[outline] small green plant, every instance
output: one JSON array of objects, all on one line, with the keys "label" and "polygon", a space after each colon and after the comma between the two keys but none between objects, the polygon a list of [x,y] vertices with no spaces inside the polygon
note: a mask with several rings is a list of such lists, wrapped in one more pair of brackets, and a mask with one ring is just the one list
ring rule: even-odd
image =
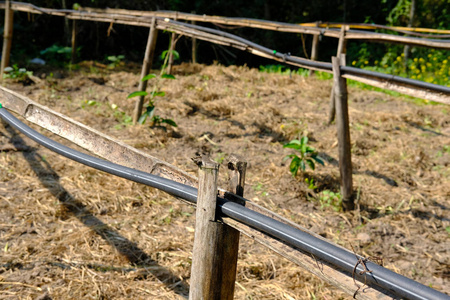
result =
[{"label": "small green plant", "polygon": [[108,55],[107,60],[111,62],[112,63],[108,64],[108,68],[113,69],[123,64],[123,59],[126,57],[123,55],[119,55],[117,56],[109,56]]},{"label": "small green plant", "polygon": [[[132,117],[128,115],[123,111],[119,109],[119,108],[116,104],[112,104],[111,107],[111,108],[113,111],[113,115],[117,120],[121,122],[122,125],[127,126],[132,124]],[[121,125],[116,125],[115,129],[121,129]]]},{"label": "small green plant", "polygon": [[309,189],[313,191],[314,191],[319,187],[314,184],[314,179],[312,178],[305,178],[305,181],[308,186],[308,190]]},{"label": "small green plant", "polygon": [[[60,65],[65,63],[63,62],[67,62],[70,61],[72,53],[72,49],[71,47],[67,47],[56,45],[58,44],[53,44],[53,45],[41,51],[40,52],[40,53],[44,58],[47,61],[51,64],[56,65]],[[76,51],[78,55],[81,48],[77,48]]]},{"label": "small green plant", "polygon": [[324,209],[328,207],[332,207],[336,212],[341,211],[342,207],[341,202],[342,204],[342,197],[340,193],[336,193],[329,190],[325,190],[320,193],[318,200],[321,206],[321,209]]},{"label": "small green plant", "polygon": [[301,169],[303,173],[306,169],[306,164],[313,170],[315,170],[315,164],[316,162],[320,164],[324,165],[323,160],[318,156],[318,152],[314,148],[307,145],[309,139],[304,135],[300,140],[296,139],[292,140],[288,143],[283,146],[285,148],[293,148],[297,152],[286,156],[284,160],[291,158],[290,169],[291,174],[295,177],[300,169]]},{"label": "small green plant", "polygon": [[[153,85],[153,90],[149,93],[145,91],[136,91],[128,95],[127,99],[140,96],[149,96],[150,98],[145,110],[138,120],[138,123],[143,124],[149,119],[151,120],[153,126],[161,126],[163,123],[177,128],[177,124],[172,119],[164,118],[154,114],[155,110],[156,97],[164,97],[166,92],[159,90],[159,84],[160,80],[165,79],[176,79],[173,75],[164,73],[166,68],[169,56],[169,51],[167,50],[162,53],[161,58],[164,58],[164,62],[161,68],[161,71],[159,77],[155,74],[149,74],[143,77],[140,81],[147,81],[153,79],[156,81]],[[179,56],[177,52],[173,51],[175,57]]]},{"label": "small green plant", "polygon": [[289,75],[296,74],[305,77],[309,75],[309,69],[299,68],[297,70],[293,70],[283,65],[277,64],[279,65],[264,65],[266,66],[261,65],[259,66],[259,70],[260,72],[271,73],[275,73],[285,75]]},{"label": "small green plant", "polygon": [[15,64],[11,67],[7,67],[4,69],[5,73],[3,74],[3,78],[11,79],[15,79],[21,81],[26,80],[29,76],[33,75],[33,72],[32,71],[28,71],[24,68],[19,68],[17,64]]}]

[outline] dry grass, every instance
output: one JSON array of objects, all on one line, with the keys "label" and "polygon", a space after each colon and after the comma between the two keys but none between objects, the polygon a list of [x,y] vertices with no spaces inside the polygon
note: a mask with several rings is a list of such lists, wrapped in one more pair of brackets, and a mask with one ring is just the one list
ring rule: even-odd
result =
[{"label": "dry grass", "polygon": [[[10,82],[9,87],[45,105],[191,172],[197,171],[189,159],[197,153],[209,153],[214,159],[221,160],[232,153],[242,154],[249,162],[246,197],[349,249],[353,245],[362,255],[382,257],[388,268],[449,294],[450,171],[450,152],[443,147],[450,145],[450,126],[449,109],[445,106],[422,106],[384,94],[350,89],[350,111],[355,190],[358,194],[359,211],[344,213],[320,206],[321,190],[339,191],[335,126],[325,126],[330,81],[266,74],[244,67],[183,65],[176,68],[176,80],[161,83],[167,95],[157,103],[157,114],[175,119],[179,126],[165,131],[160,128],[126,125],[120,112],[131,113],[133,102],[124,98],[135,89],[138,75],[126,71],[94,74],[74,73],[61,80],[52,79],[51,85],[26,87]],[[194,224],[194,209],[159,191],[93,170],[62,158],[37,145],[8,127],[0,125],[0,203],[0,299],[182,299],[188,295]],[[303,270],[243,236],[240,247],[236,299],[335,299],[348,297]],[[303,176],[313,177],[319,188],[315,191],[308,190],[301,175],[293,179],[281,158],[290,152],[281,144],[299,135],[309,135],[312,144],[327,161],[327,165]],[[103,77],[105,86],[94,83],[87,77]],[[96,100],[96,105],[84,106],[86,100]],[[112,103],[120,106],[116,111],[111,108]],[[71,144],[45,132],[65,144]]]}]

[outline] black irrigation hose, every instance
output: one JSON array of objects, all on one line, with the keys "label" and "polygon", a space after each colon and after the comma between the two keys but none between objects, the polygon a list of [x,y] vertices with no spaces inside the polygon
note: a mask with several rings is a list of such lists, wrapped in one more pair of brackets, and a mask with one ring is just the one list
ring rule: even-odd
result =
[{"label": "black irrigation hose", "polygon": [[[365,262],[367,269],[372,272],[363,274],[364,268],[362,264],[358,264],[360,257],[350,252],[302,231],[256,212],[236,203],[220,198],[218,208],[222,216],[229,217],[282,241],[293,247],[300,249],[334,265],[348,273],[352,273],[356,264],[357,268],[354,273],[355,277],[371,286],[378,287],[408,299],[450,299],[450,297],[433,289],[384,268],[370,261]],[[36,142],[61,155],[78,162],[114,175],[151,186],[196,204],[197,194],[197,189],[174,181],[116,164],[85,154],[62,145],[46,137],[32,129],[20,121],[6,110],[2,108],[0,103],[0,118]]]},{"label": "black irrigation hose", "polygon": [[[166,18],[165,21],[174,24],[206,32],[235,40],[269,55],[271,55],[282,59],[287,62],[292,62],[319,69],[326,71],[332,71],[332,67],[331,63],[321,62],[314,61],[297,57],[292,57],[287,54],[284,54],[260,45],[230,33],[210,28],[205,27],[171,20]],[[360,69],[355,67],[341,66],[342,74],[369,76],[382,79],[392,82],[396,82],[434,91],[443,93],[450,94],[450,87],[420,81],[393,75]]]}]

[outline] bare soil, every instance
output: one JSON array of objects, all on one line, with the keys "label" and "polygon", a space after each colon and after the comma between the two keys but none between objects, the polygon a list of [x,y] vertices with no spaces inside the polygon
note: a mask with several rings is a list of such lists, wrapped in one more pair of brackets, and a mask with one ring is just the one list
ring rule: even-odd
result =
[{"label": "bare soil", "polygon": [[[125,98],[137,88],[139,69],[131,66],[108,70],[85,63],[78,71],[34,70],[42,82],[29,85],[7,80],[6,86],[42,104],[194,174],[197,168],[190,158],[205,152],[221,163],[231,153],[241,154],[249,163],[245,193],[246,197],[347,248],[366,256],[381,257],[385,267],[446,293],[450,294],[450,107],[443,105],[431,105],[408,98],[350,87],[349,94],[354,188],[357,199],[357,210],[348,212],[337,211],[338,205],[327,205],[323,191],[339,192],[339,178],[336,130],[335,125],[326,125],[331,81],[293,75],[269,74],[245,67],[208,66],[184,64],[175,68],[176,79],[159,81],[159,88],[167,93],[157,101],[156,115],[175,120],[179,127],[152,127],[148,124],[135,126],[128,124],[135,100]],[[193,208],[160,191],[94,170],[59,156],[26,138],[10,127],[0,123],[0,299],[182,299],[188,296],[195,215]],[[326,299],[351,298],[246,237],[241,238],[235,299]],[[294,177],[289,172],[289,162],[282,159],[292,150],[282,148],[284,142],[306,135],[327,164]],[[71,147],[77,147],[43,129],[30,125],[44,134]],[[314,178],[315,190],[308,188],[304,178]]]}]

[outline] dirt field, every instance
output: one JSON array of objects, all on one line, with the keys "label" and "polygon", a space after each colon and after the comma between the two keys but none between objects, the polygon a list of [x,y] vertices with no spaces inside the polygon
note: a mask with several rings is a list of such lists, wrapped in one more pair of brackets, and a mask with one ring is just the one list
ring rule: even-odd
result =
[{"label": "dirt field", "polygon": [[[327,205],[326,191],[339,192],[336,128],[326,124],[331,81],[294,75],[268,74],[244,67],[182,65],[175,68],[176,80],[166,80],[159,83],[166,95],[156,102],[157,115],[175,120],[179,127],[166,129],[145,125],[133,126],[128,122],[135,102],[126,96],[137,89],[139,69],[135,68],[109,70],[87,65],[76,71],[34,70],[43,82],[27,85],[12,81],[4,83],[7,87],[89,126],[194,174],[197,168],[190,158],[200,153],[207,153],[220,162],[232,153],[241,154],[249,163],[244,196],[349,249],[353,248],[362,255],[382,257],[386,267],[445,293],[450,294],[450,106],[425,104],[409,99],[350,87],[349,94],[354,183],[359,208],[351,212],[338,212],[335,205]],[[10,127],[0,123],[0,299],[182,299],[188,296],[195,213],[194,209],[157,190],[106,174],[65,159],[36,144]],[[244,236],[241,241],[235,299],[326,299],[351,298]],[[308,137],[326,163],[293,178],[283,157],[293,152],[281,146],[299,135]],[[71,147],[76,146],[38,127],[40,132]],[[316,189],[309,189],[304,178],[313,178]]]}]

